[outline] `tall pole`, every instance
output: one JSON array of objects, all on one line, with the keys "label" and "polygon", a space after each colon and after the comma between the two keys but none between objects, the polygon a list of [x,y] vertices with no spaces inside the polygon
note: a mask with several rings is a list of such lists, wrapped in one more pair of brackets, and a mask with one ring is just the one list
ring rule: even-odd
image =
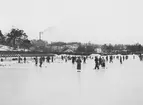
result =
[{"label": "tall pole", "polygon": [[48,28],[40,32],[39,33],[39,40],[41,40],[41,38],[44,32],[48,31],[49,28]]}]

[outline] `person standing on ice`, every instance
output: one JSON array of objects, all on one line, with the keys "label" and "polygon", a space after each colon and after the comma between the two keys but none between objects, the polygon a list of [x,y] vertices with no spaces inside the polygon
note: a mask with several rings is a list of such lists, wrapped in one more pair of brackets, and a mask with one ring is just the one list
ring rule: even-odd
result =
[{"label": "person standing on ice", "polygon": [[43,55],[42,59],[44,63],[45,61],[45,57]]},{"label": "person standing on ice", "polygon": [[61,57],[62,61],[64,58],[62,55]]},{"label": "person standing on ice", "polygon": [[53,55],[51,59],[52,61],[53,62],[54,62],[54,58]]},{"label": "person standing on ice", "polygon": [[81,64],[82,62],[79,56],[77,60],[76,59],[77,65],[77,69],[80,70],[81,68]]},{"label": "person standing on ice", "polygon": [[108,54],[106,57],[106,61],[108,62]]},{"label": "person standing on ice", "polygon": [[110,59],[110,63],[113,63],[113,56],[111,54]]},{"label": "person standing on ice", "polygon": [[125,58],[123,55],[123,62]]},{"label": "person standing on ice", "polygon": [[116,58],[119,59],[119,58],[118,54]]},{"label": "person standing on ice", "polygon": [[141,62],[142,60],[142,55],[140,53],[138,56],[140,60]]},{"label": "person standing on ice", "polygon": [[38,66],[42,67],[43,60],[41,56],[39,59],[39,60],[40,65]]},{"label": "person standing on ice", "polygon": [[73,65],[75,61],[75,57],[73,56],[72,56],[72,63]]},{"label": "person standing on ice", "polygon": [[99,62],[99,66],[100,65],[102,64],[102,60],[101,55],[99,59],[98,58]]},{"label": "person standing on ice", "polygon": [[86,63],[86,57],[84,55],[83,61],[84,59],[84,63]]},{"label": "person standing on ice", "polygon": [[24,63],[26,63],[26,57],[24,57]]},{"label": "person standing on ice", "polygon": [[18,62],[19,64],[21,59],[19,55],[18,60]]},{"label": "person standing on ice", "polygon": [[68,58],[66,57],[65,57],[65,61],[66,63]]},{"label": "person standing on ice", "polygon": [[48,55],[46,59],[49,64],[50,62],[50,57]]},{"label": "person standing on ice", "polygon": [[38,59],[37,56],[34,58],[35,62],[36,67],[38,63]]},{"label": "person standing on ice", "polygon": [[126,55],[126,61],[128,59],[128,55]]},{"label": "person standing on ice", "polygon": [[95,70],[96,68],[99,69],[99,61],[97,57],[96,56],[94,62],[95,60]]},{"label": "person standing on ice", "polygon": [[105,70],[105,60],[103,56],[102,59],[102,66]]},{"label": "person standing on ice", "polygon": [[120,62],[122,65],[122,57],[120,55]]}]

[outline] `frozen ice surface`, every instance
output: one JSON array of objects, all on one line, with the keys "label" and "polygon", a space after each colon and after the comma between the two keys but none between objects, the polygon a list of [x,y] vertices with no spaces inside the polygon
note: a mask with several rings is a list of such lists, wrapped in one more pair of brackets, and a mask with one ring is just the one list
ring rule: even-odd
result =
[{"label": "frozen ice surface", "polygon": [[82,68],[81,72],[77,72],[76,68],[76,64],[72,66],[71,60],[66,63],[61,61],[56,60],[56,62],[48,64],[49,63],[44,63],[42,68],[34,65],[34,62],[30,61],[29,63],[23,64],[25,63],[19,64],[16,61],[10,62],[7,61],[0,63],[6,66],[0,66],[0,105],[143,105],[143,61],[141,62],[137,57],[135,60],[131,59],[124,61],[122,65],[120,64],[119,60],[114,60],[114,64],[107,64],[107,69],[94,70],[94,60],[88,60],[86,64],[82,64]]}]

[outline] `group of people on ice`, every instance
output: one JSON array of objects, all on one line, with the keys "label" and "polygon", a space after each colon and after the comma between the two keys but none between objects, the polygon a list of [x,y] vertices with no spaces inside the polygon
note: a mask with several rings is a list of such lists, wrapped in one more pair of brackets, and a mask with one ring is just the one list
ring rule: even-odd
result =
[{"label": "group of people on ice", "polygon": [[[43,56],[42,56],[39,58],[39,66],[42,67],[42,65],[45,61],[45,59],[47,63],[50,63],[50,59],[51,61],[52,63],[54,60],[53,56],[50,58],[50,56],[47,56],[46,58]],[[34,59],[35,61],[35,65],[37,65],[38,63],[38,58],[37,55]]]},{"label": "group of people on ice", "polygon": [[[100,55],[102,56],[97,56],[93,57],[89,56],[61,56],[61,57],[60,59],[66,62],[71,60],[73,65],[74,64],[76,63],[77,65],[77,69],[80,70],[81,70],[81,65],[82,63],[86,63],[86,61],[89,57],[89,59],[94,59],[95,64],[94,69],[98,69],[99,70],[101,68],[105,69],[106,67],[106,62],[113,63],[113,61],[115,58],[119,60],[121,65],[125,59],[126,60],[128,59],[128,55],[118,55],[120,56],[108,55],[104,56]],[[43,63],[46,61],[47,63],[54,62],[54,58],[55,60],[54,56],[49,56],[43,57],[45,56],[37,57],[37,55],[34,59],[35,63],[35,65],[38,65],[39,62],[39,66],[42,67]],[[19,55],[18,61],[19,63],[21,62],[21,58]],[[26,63],[26,57],[24,57],[24,63]],[[142,56],[140,55],[139,56],[139,57],[142,61]],[[134,55],[133,58],[135,58]]]},{"label": "group of people on ice", "polygon": [[95,57],[95,61],[94,59],[95,63],[95,69],[99,69],[100,66],[104,68],[105,68],[105,61],[104,57],[99,57],[101,58]]},{"label": "group of people on ice", "polygon": [[[86,62],[87,57],[78,57],[76,60],[76,57],[72,57],[72,63],[74,64],[76,61],[77,65],[77,69],[80,70],[81,68],[81,66],[82,60],[83,59],[83,63],[87,63]],[[105,68],[105,61],[104,57],[99,57],[101,58],[95,57],[95,61],[94,59],[95,63],[95,69],[99,69],[99,65],[100,66],[104,68]],[[82,59],[81,59],[81,58],[82,58]]]},{"label": "group of people on ice", "polygon": [[[107,63],[109,59],[109,63],[113,63],[113,61],[115,58],[115,56],[111,55],[110,56],[106,55],[108,56],[103,56],[97,57],[96,55],[94,59],[95,65],[94,69],[98,69],[99,71],[100,67],[104,69],[106,68],[106,61]],[[128,57],[126,54],[126,56],[122,55],[124,56],[116,56],[116,59],[118,59],[120,62],[121,65],[126,58],[127,61]],[[77,61],[76,59],[77,65],[77,69],[80,70],[81,69],[81,65],[82,61],[80,57],[78,57]],[[84,64],[86,61],[87,57],[83,57]]]}]

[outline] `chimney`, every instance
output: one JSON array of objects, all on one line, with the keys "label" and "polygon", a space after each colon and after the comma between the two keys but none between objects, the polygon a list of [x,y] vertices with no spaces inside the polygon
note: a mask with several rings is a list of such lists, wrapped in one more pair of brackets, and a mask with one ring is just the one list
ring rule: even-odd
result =
[{"label": "chimney", "polygon": [[39,32],[39,40],[41,40],[41,36],[42,32]]}]

